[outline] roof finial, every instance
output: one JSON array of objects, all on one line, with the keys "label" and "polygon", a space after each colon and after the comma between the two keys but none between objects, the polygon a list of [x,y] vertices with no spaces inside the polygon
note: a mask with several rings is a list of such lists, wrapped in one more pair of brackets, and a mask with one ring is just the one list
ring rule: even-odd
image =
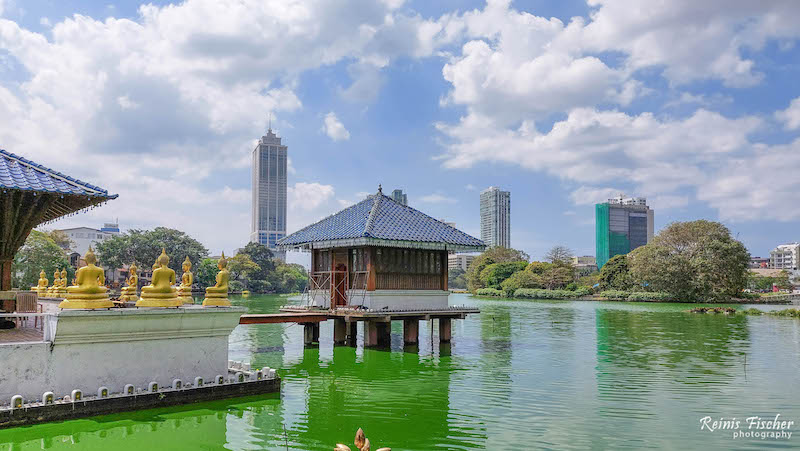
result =
[{"label": "roof finial", "polygon": [[268,124],[269,122],[268,129],[268,133],[271,133],[271,110],[268,114]]},{"label": "roof finial", "polygon": [[381,184],[379,184],[378,193],[381,194],[382,194],[382,188]]}]

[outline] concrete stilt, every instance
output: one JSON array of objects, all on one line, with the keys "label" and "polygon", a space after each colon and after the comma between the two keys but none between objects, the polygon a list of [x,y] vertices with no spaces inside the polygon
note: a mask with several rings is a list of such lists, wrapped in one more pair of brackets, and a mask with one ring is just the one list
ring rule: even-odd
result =
[{"label": "concrete stilt", "polygon": [[343,318],[338,318],[334,320],[334,345],[345,345],[347,338],[347,324]]},{"label": "concrete stilt", "polygon": [[451,318],[439,318],[439,333],[440,343],[449,343],[451,340]]},{"label": "concrete stilt", "polygon": [[364,347],[374,347],[378,345],[378,322],[369,320],[364,322]]},{"label": "concrete stilt", "polygon": [[377,334],[378,346],[385,347],[389,347],[391,344],[391,322],[381,322],[377,324]]},{"label": "concrete stilt", "polygon": [[403,321],[404,341],[404,345],[417,345],[419,341],[419,319],[405,319]]},{"label": "concrete stilt", "polygon": [[319,342],[319,323],[304,323],[304,346],[310,346]]},{"label": "concrete stilt", "polygon": [[346,345],[354,347],[357,345],[357,322],[354,321],[346,323]]}]

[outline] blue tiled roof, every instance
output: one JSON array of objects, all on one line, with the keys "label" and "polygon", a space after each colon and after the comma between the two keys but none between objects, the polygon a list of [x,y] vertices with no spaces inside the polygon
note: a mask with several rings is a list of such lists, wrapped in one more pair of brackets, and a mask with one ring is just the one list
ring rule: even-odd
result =
[{"label": "blue tiled roof", "polygon": [[435,219],[415,209],[398,203],[389,197],[379,193],[320,221],[290,235],[278,242],[279,246],[298,246],[311,243],[336,240],[359,239],[389,240],[424,243],[433,243],[465,247],[484,248],[483,242],[449,225]]},{"label": "blue tiled roof", "polygon": [[67,194],[82,195],[114,199],[118,195],[109,195],[107,191],[101,188],[73,178],[1,149],[0,150],[0,188]]}]

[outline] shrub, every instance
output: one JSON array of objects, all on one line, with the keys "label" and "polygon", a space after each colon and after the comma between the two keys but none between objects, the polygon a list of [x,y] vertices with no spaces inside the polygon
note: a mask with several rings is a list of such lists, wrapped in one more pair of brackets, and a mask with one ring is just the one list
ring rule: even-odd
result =
[{"label": "shrub", "polygon": [[671,301],[675,300],[673,296],[669,293],[661,292],[635,292],[630,294],[627,298],[628,301],[658,301],[662,302]]},{"label": "shrub", "polygon": [[519,289],[524,288],[540,288],[543,286],[541,278],[538,274],[528,271],[517,271],[507,279],[501,283],[501,286],[506,295],[510,297]]},{"label": "shrub", "polygon": [[584,290],[577,290],[575,291],[561,290],[532,289],[522,288],[515,291],[514,296],[515,298],[536,299],[573,299],[589,294]]},{"label": "shrub", "polygon": [[481,288],[476,291],[477,296],[484,296],[503,297],[504,295],[503,291],[492,288]]},{"label": "shrub", "polygon": [[627,300],[630,293],[626,291],[614,290],[606,290],[597,294],[600,296],[606,298],[610,300]]}]

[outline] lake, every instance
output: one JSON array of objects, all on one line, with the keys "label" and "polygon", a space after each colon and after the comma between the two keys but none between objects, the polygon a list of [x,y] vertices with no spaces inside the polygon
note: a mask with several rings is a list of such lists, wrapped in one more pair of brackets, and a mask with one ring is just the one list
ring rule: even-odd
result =
[{"label": "lake", "polygon": [[[733,430],[701,430],[701,418],[739,420],[740,430],[747,430],[746,417],[757,416],[795,421],[800,427],[800,319],[775,317],[686,313],[692,305],[678,304],[494,300],[453,293],[450,304],[477,306],[483,313],[453,323],[453,343],[440,346],[427,321],[421,323],[419,349],[403,350],[401,321],[392,325],[392,351],[357,348],[332,346],[332,322],[322,323],[320,347],[303,349],[302,326],[283,324],[239,326],[230,337],[230,359],[248,361],[255,367],[274,367],[284,380],[281,394],[129,413],[0,431],[0,451],[44,449],[151,450],[243,450],[254,449],[331,450],[338,441],[351,446],[356,429],[362,426],[375,449],[386,446],[394,450],[553,449],[698,449],[797,448],[800,436],[787,439],[732,438]],[[274,295],[233,299],[255,313],[274,313],[288,299]],[[762,310],[785,307],[759,306]]]}]

